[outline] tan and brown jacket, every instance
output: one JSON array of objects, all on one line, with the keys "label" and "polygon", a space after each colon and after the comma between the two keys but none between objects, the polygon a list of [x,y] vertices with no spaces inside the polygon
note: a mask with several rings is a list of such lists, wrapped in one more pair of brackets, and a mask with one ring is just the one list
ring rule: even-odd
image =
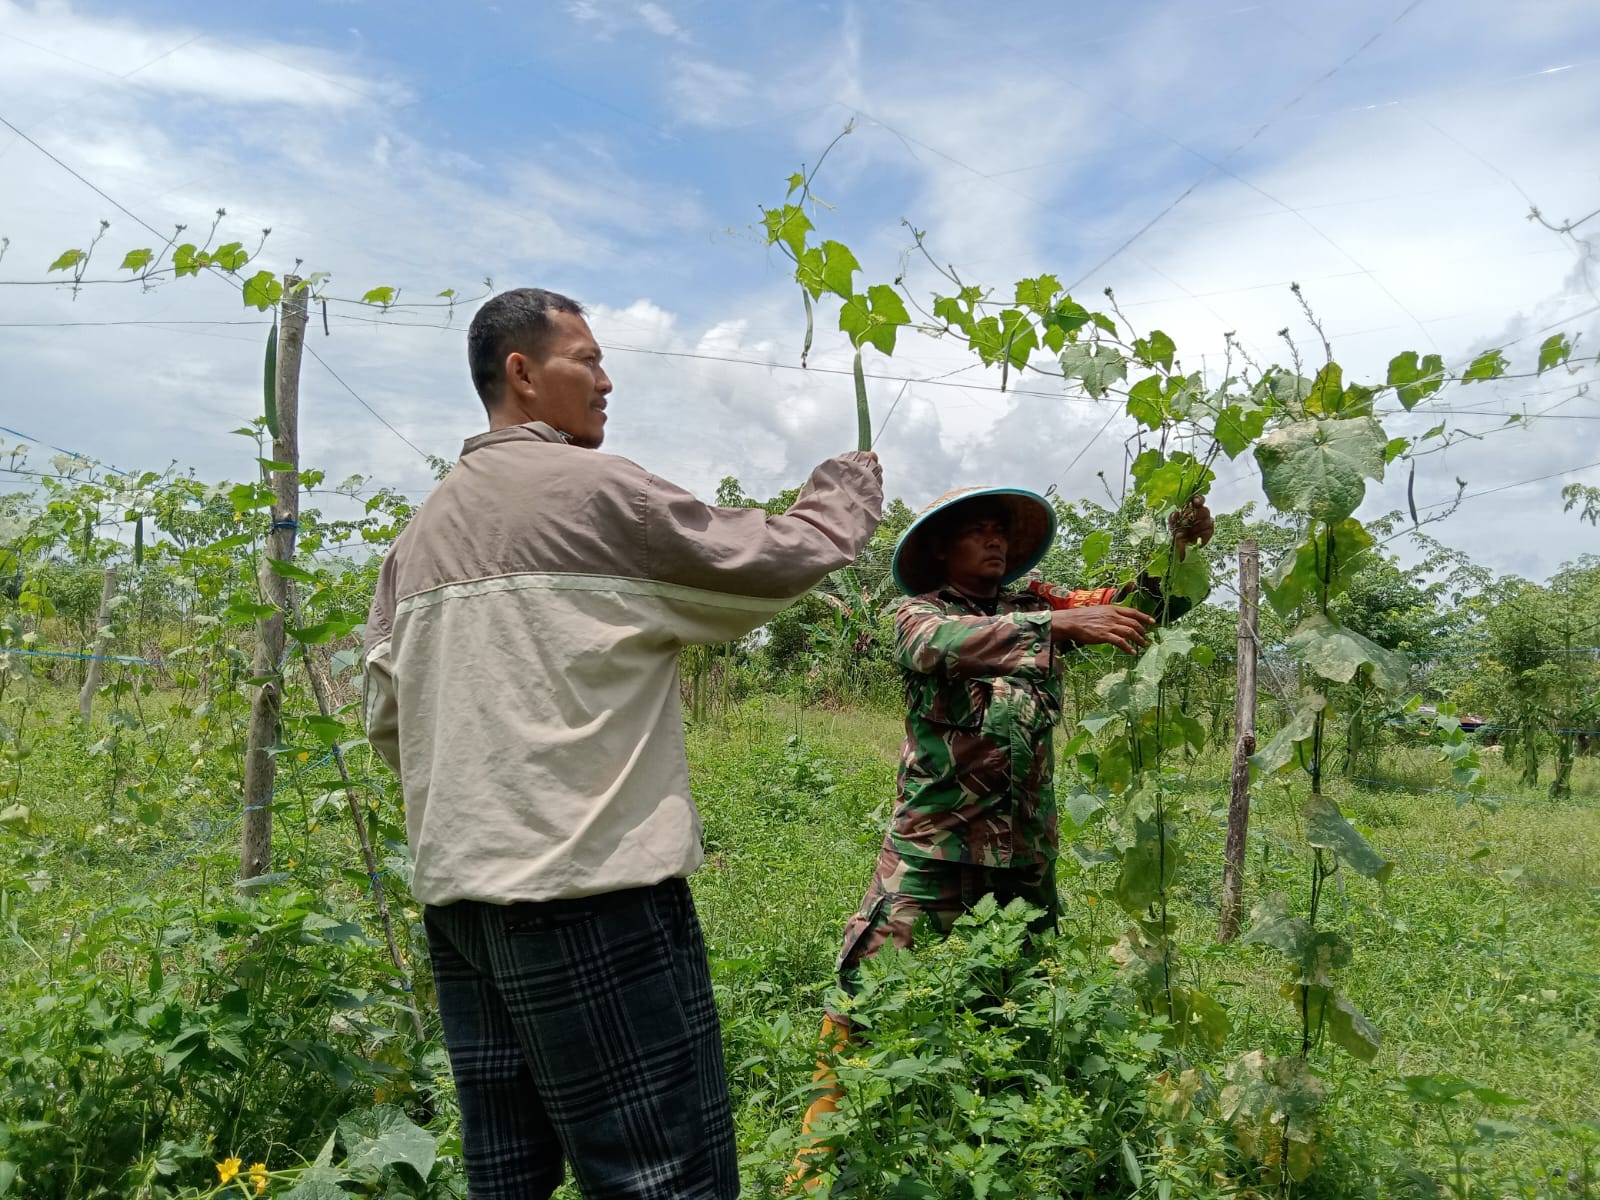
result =
[{"label": "tan and brown jacket", "polygon": [[575,897],[646,885],[691,873],[702,861],[699,814],[690,796],[680,712],[677,653],[682,645],[732,640],[764,623],[861,550],[881,518],[881,475],[874,460],[855,451],[820,464],[786,514],[710,506],[625,459],[573,446],[549,425],[533,422],[468,439],[459,461],[398,538],[382,567],[366,630],[365,711],[369,740],[401,780],[417,898],[428,905],[470,899],[499,903]]}]

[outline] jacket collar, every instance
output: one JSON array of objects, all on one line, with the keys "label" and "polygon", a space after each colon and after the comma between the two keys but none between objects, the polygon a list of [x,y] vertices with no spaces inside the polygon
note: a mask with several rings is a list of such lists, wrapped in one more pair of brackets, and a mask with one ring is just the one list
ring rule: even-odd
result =
[{"label": "jacket collar", "polygon": [[480,447],[500,442],[530,440],[570,445],[571,437],[543,421],[536,421],[486,432],[466,439],[461,452],[463,456]]}]

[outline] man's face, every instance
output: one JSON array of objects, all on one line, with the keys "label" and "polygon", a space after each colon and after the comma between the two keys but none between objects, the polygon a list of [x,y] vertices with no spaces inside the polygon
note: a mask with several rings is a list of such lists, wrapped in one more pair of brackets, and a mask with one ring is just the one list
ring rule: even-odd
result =
[{"label": "man's face", "polygon": [[982,593],[993,592],[1006,574],[1008,549],[1008,534],[1007,523],[1001,514],[981,513],[959,519],[955,524],[946,545],[943,556],[948,581],[961,590]]},{"label": "man's face", "polygon": [[523,412],[532,420],[541,420],[569,436],[575,445],[597,449],[604,440],[607,398],[613,386],[601,364],[602,353],[584,318],[574,313],[558,312],[552,315],[552,329],[542,359],[514,352],[507,357],[507,375]]}]

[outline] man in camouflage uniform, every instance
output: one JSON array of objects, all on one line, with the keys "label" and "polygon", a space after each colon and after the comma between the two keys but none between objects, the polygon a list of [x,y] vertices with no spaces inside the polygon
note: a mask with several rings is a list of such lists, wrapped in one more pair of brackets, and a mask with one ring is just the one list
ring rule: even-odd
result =
[{"label": "man in camouflage uniform", "polygon": [[[1035,928],[1053,928],[1059,907],[1055,878],[1058,837],[1053,778],[1053,728],[1062,711],[1062,649],[1103,643],[1136,653],[1156,619],[1119,603],[1137,590],[1159,597],[1158,582],[1145,578],[1125,589],[1070,590],[1034,580],[1018,591],[1007,586],[1032,571],[1054,540],[1056,514],[1044,498],[1018,489],[986,488],[950,493],[925,509],[896,545],[895,582],[910,596],[896,613],[895,655],[903,673],[908,712],[898,778],[898,801],[863,905],[847,922],[838,967],[841,988],[856,991],[860,962],[890,943],[909,949],[923,917],[942,935],[985,894],[1004,904],[1018,897],[1043,910]],[[1177,553],[1209,539],[1214,525],[1201,500],[1172,520]],[[832,1012],[823,1022],[823,1043],[834,1046],[848,1038],[848,1025]],[[831,1088],[818,1097],[806,1114],[805,1127],[835,1105]],[[1157,606],[1167,620],[1180,616],[1190,604],[1171,597]],[[829,1083],[832,1073],[820,1065],[816,1082]]]}]

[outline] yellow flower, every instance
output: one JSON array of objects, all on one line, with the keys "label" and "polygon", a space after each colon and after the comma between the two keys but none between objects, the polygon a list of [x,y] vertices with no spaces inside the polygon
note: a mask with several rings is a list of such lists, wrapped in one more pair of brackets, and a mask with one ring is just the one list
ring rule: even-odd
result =
[{"label": "yellow flower", "polygon": [[258,1195],[266,1191],[268,1183],[268,1176],[266,1167],[264,1162],[259,1162],[251,1165],[248,1169],[249,1176],[255,1185],[255,1191]]},{"label": "yellow flower", "polygon": [[226,1184],[232,1180],[239,1172],[243,1161],[237,1157],[230,1157],[217,1164],[216,1168],[221,1183]]}]

